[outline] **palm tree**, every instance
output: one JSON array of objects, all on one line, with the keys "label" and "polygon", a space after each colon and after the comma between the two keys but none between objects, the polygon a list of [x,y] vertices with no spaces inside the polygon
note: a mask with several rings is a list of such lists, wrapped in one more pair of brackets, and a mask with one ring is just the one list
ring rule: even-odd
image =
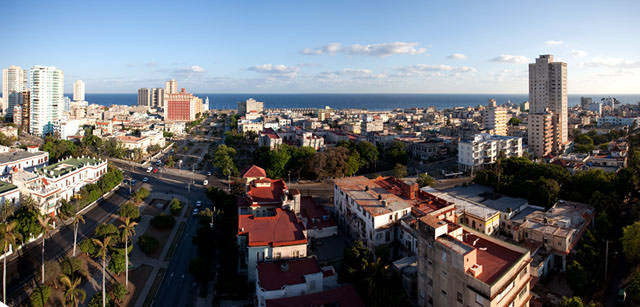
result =
[{"label": "palm tree", "polygon": [[65,304],[73,305],[76,307],[86,299],[86,292],[81,288],[79,286],[81,282],[81,278],[79,277],[72,280],[69,276],[65,275],[60,275],[60,281],[66,289],[64,293]]},{"label": "palm tree", "polygon": [[135,227],[138,223],[131,221],[129,217],[124,219],[124,224],[119,226],[122,228],[122,239],[125,243],[125,248],[124,252],[125,256],[125,287],[128,291],[128,268],[129,264],[128,259],[128,242],[129,238],[135,235]]},{"label": "palm tree", "polygon": [[85,224],[85,219],[81,213],[76,213],[75,215],[74,213],[72,224],[73,224],[74,232],[73,252],[72,256],[74,257],[76,256],[76,252],[77,236],[79,225],[81,223]]},{"label": "palm tree", "polygon": [[102,257],[102,293],[103,307],[107,306],[106,305],[106,294],[105,279],[106,259],[108,248],[110,241],[111,237],[107,236],[102,240],[104,241],[101,241],[97,239],[92,239],[95,245],[97,245],[99,249],[98,254],[98,255]]},{"label": "palm tree", "polygon": [[6,199],[4,203],[0,209],[0,219],[3,223],[4,222],[15,212],[16,207],[12,204],[10,200]]},{"label": "palm tree", "polygon": [[43,236],[42,241],[42,256],[41,261],[42,265],[41,269],[42,273],[42,284],[46,283],[45,282],[45,261],[44,257],[45,247],[45,242],[46,238],[50,233],[50,231],[54,229],[53,228],[49,223],[51,219],[50,215],[45,217],[41,216],[37,217],[39,223],[42,228],[42,232]]},{"label": "palm tree", "polygon": [[11,247],[16,245],[16,241],[20,240],[22,237],[20,233],[15,230],[16,222],[6,223],[0,224],[0,244],[2,244],[3,251],[5,255],[3,259],[3,301],[6,302],[6,263],[8,255],[6,255],[10,248]]}]

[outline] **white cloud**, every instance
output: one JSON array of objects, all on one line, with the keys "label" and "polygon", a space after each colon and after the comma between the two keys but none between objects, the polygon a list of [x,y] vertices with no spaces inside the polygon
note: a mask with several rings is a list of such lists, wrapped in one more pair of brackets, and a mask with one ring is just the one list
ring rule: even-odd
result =
[{"label": "white cloud", "polygon": [[190,78],[194,76],[196,74],[201,74],[206,72],[206,70],[200,66],[196,65],[192,65],[194,66],[176,68],[172,72],[171,70],[171,75],[178,78]]},{"label": "white cloud", "polygon": [[436,65],[420,64],[415,64],[413,65],[404,66],[396,68],[397,71],[400,71],[402,76],[407,76],[424,75],[428,73],[439,73],[443,72],[460,73],[465,73],[474,72],[478,71],[473,67],[465,66],[456,67],[443,64]]},{"label": "white cloud", "polygon": [[604,58],[596,58],[579,64],[580,66],[597,67],[607,67],[628,68],[635,68],[640,67],[640,61],[636,61],[623,58],[618,58],[606,57]]},{"label": "white cloud", "polygon": [[323,79],[337,79],[340,77],[349,77],[355,79],[379,79],[386,78],[386,75],[383,73],[376,73],[368,69],[345,68],[337,71],[331,71],[323,72],[319,73],[316,77]]},{"label": "white cloud", "polygon": [[505,63],[520,64],[524,64],[529,62],[528,58],[524,56],[504,55],[498,55],[500,56],[490,59],[491,62],[500,62]]},{"label": "white cloud", "polygon": [[427,49],[425,48],[418,48],[418,43],[414,42],[392,42],[388,43],[370,44],[365,45],[355,44],[343,47],[340,43],[333,43],[317,48],[306,48],[302,50],[302,53],[306,55],[311,55],[334,54],[338,52],[348,55],[361,55],[382,57],[399,54],[415,55],[426,53]]},{"label": "white cloud", "polygon": [[463,60],[467,58],[464,54],[459,53],[455,53],[448,56],[447,57],[448,59],[457,60]]},{"label": "white cloud", "polygon": [[248,70],[260,73],[269,74],[275,77],[283,77],[292,78],[296,77],[296,76],[299,71],[299,67],[293,66],[288,66],[281,64],[264,64],[262,65],[252,66],[248,68]]},{"label": "white cloud", "polygon": [[573,49],[571,52],[571,54],[575,57],[583,57],[587,56],[587,52],[583,50],[579,50]]},{"label": "white cloud", "polygon": [[191,67],[191,71],[194,72],[201,73],[206,72],[206,70],[200,66],[196,65],[192,66]]},{"label": "white cloud", "polygon": [[563,41],[557,40],[548,40],[550,41],[546,41],[545,44],[549,46],[553,46],[562,45],[563,43]]}]

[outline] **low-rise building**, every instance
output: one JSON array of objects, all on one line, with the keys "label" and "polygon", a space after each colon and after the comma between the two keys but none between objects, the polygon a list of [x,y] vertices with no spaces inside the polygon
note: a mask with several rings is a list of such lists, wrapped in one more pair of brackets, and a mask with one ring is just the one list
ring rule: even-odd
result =
[{"label": "low-rise building", "polygon": [[30,146],[25,150],[10,150],[5,147],[6,151],[0,152],[0,178],[7,178],[10,174],[20,170],[33,171],[37,168],[43,167],[47,165],[49,160],[49,152],[39,151],[38,146]]},{"label": "low-rise building", "polygon": [[318,239],[333,236],[338,234],[338,228],[336,222],[331,217],[325,208],[315,202],[315,200],[310,196],[303,196],[301,199],[300,208],[301,218],[307,232],[308,237]]},{"label": "low-rise building", "polygon": [[282,144],[282,138],[271,128],[265,128],[264,130],[260,132],[260,135],[258,140],[258,144],[260,147],[264,146],[268,147],[272,150],[279,148]]},{"label": "low-rise building", "polygon": [[20,192],[17,186],[13,184],[4,181],[0,181],[0,206],[9,205],[16,207],[20,204]]},{"label": "low-rise building", "polygon": [[338,306],[361,307],[366,306],[352,285],[346,285],[339,287],[324,291],[292,297],[267,300],[265,305],[268,307],[280,307],[303,306]]},{"label": "low-rise building", "polygon": [[482,234],[466,227],[457,225],[453,219],[440,216],[436,213],[426,215],[418,219],[417,230],[419,235],[418,262],[418,306],[425,306],[529,306],[530,296],[530,266],[531,258],[528,250]]},{"label": "low-rise building", "polygon": [[465,141],[460,141],[458,145],[458,166],[461,171],[470,172],[483,168],[488,165],[495,163],[499,157],[501,153],[506,157],[517,157],[522,156],[523,152],[522,145],[522,137],[515,137],[496,135],[491,135],[483,133],[474,136],[471,140]]},{"label": "low-rise building", "polygon": [[597,125],[598,127],[607,126],[632,126],[634,123],[637,127],[639,123],[640,125],[640,117],[630,117],[608,116],[603,116],[597,118]]},{"label": "low-rise building", "polygon": [[245,185],[249,186],[250,183],[254,180],[263,179],[267,177],[265,170],[255,165],[252,165],[242,173],[242,177],[245,184]]},{"label": "low-rise building", "polygon": [[332,266],[321,267],[315,258],[300,258],[288,260],[263,262],[257,265],[256,292],[257,306],[266,306],[267,300],[272,300],[293,297],[320,292],[338,287],[337,274]]}]

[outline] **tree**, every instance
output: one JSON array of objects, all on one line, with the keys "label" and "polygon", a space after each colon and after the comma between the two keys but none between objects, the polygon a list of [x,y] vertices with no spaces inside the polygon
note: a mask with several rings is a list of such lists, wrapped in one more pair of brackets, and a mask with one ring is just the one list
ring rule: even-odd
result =
[{"label": "tree", "polygon": [[81,282],[81,278],[76,278],[72,279],[65,275],[60,276],[60,281],[65,288],[64,295],[65,301],[65,305],[72,305],[76,307],[86,299],[86,292],[81,288],[79,286]]},{"label": "tree", "polygon": [[563,307],[583,307],[585,306],[581,298],[576,296],[570,298],[564,297],[563,296],[563,301],[562,301],[560,306]]},{"label": "tree", "polygon": [[112,301],[108,296],[105,303],[105,298],[103,294],[99,292],[96,292],[91,299],[88,304],[88,307],[105,307],[105,305],[110,307],[114,305]]},{"label": "tree", "polygon": [[42,284],[46,283],[45,282],[45,262],[44,258],[45,248],[45,242],[46,238],[53,229],[49,222],[51,218],[47,216],[48,217],[44,217],[38,216],[37,218],[40,225],[42,229],[43,236],[42,241],[42,256],[41,260],[42,266]]},{"label": "tree", "polygon": [[433,178],[429,175],[425,173],[420,173],[422,174],[418,175],[417,182],[420,188],[421,187],[430,186],[435,183],[435,179]]},{"label": "tree", "polygon": [[16,230],[20,233],[22,238],[22,242],[25,242],[41,233],[42,229],[38,221],[39,212],[38,210],[27,205],[24,205],[16,211],[15,216],[13,220],[17,222]]},{"label": "tree", "polygon": [[3,204],[1,204],[0,213],[0,222],[6,222],[9,217],[13,215],[15,211],[15,207],[9,200],[7,198]]},{"label": "tree", "polygon": [[508,123],[508,124],[514,126],[520,125],[522,123],[522,119],[521,121],[520,119],[516,117],[511,117]]},{"label": "tree", "polygon": [[347,176],[351,176],[355,174],[359,169],[362,162],[361,161],[359,153],[357,151],[353,151],[355,152],[352,152],[347,161],[347,167],[345,171],[345,175]]},{"label": "tree", "polygon": [[385,150],[384,154],[385,158],[389,161],[393,161],[402,164],[406,164],[408,161],[408,155],[406,151],[406,147],[404,143],[399,141],[395,141],[389,145]]},{"label": "tree", "polygon": [[370,167],[378,158],[379,152],[376,146],[369,142],[365,141],[360,141],[355,146],[356,151],[359,153],[361,161],[363,162],[363,166]]},{"label": "tree", "polygon": [[31,306],[36,307],[41,307],[45,306],[48,301],[50,294],[50,287],[46,285],[42,285],[38,287],[31,293],[30,298]]},{"label": "tree", "polygon": [[630,261],[635,262],[640,261],[640,221],[636,221],[634,224],[628,225],[623,228],[623,234],[621,240],[623,251],[625,255]]},{"label": "tree", "polygon": [[116,282],[111,285],[111,288],[109,292],[110,295],[116,303],[118,303],[122,302],[125,297],[128,293],[128,291],[125,286],[124,286],[120,283],[116,281]]},{"label": "tree", "polygon": [[170,203],[169,206],[170,210],[172,214],[177,215],[179,214],[182,208],[182,204],[181,203],[177,198],[173,198]]},{"label": "tree", "polygon": [[406,166],[399,163],[396,163],[394,168],[393,171],[394,177],[398,178],[402,178],[407,176],[407,170]]},{"label": "tree", "polygon": [[94,244],[98,247],[98,254],[102,259],[102,306],[105,307],[106,305],[106,297],[105,278],[106,260],[108,248],[110,241],[111,237],[107,236],[101,241],[97,239],[93,239]]},{"label": "tree", "polygon": [[189,271],[194,277],[197,282],[201,284],[208,282],[210,275],[211,267],[210,262],[206,261],[200,257],[195,257],[190,260],[189,265]]},{"label": "tree", "polygon": [[124,223],[120,227],[122,230],[122,239],[125,243],[125,248],[124,252],[125,260],[125,286],[128,290],[128,243],[129,239],[135,235],[135,227],[138,223],[131,221],[128,217],[124,219]]},{"label": "tree", "polygon": [[119,232],[117,227],[113,224],[104,223],[99,225],[95,229],[93,237],[102,240],[107,237],[111,237],[119,235]]},{"label": "tree", "polygon": [[121,206],[119,212],[120,217],[124,219],[129,218],[127,219],[136,220],[140,217],[140,209],[134,204],[130,202],[127,202]]},{"label": "tree", "polygon": [[11,248],[12,249],[21,238],[21,234],[16,230],[16,222],[12,222],[8,223],[4,223],[0,224],[0,243],[2,247],[3,254],[6,256],[3,259],[3,301],[7,303],[6,292],[6,263],[8,256],[7,254]]},{"label": "tree", "polygon": [[118,275],[126,270],[126,252],[115,251],[111,253],[107,269],[114,274]]},{"label": "tree", "polygon": [[235,173],[237,173],[237,169],[234,163],[233,158],[236,154],[236,150],[223,144],[218,146],[214,154],[214,159],[213,163],[214,167],[218,168],[225,176],[229,176]]},{"label": "tree", "polygon": [[81,223],[85,224],[85,219],[81,213],[75,213],[72,218],[72,222],[74,233],[73,251],[72,256],[76,257],[76,251],[77,235],[80,222]]}]

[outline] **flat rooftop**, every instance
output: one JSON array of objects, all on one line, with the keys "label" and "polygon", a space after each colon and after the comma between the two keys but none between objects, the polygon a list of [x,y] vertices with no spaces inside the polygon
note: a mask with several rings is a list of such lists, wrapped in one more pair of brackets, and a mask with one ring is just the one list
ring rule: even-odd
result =
[{"label": "flat rooftop", "polygon": [[301,284],[305,283],[305,275],[320,273],[321,269],[316,259],[314,258],[302,258],[293,260],[266,262],[257,264],[258,282],[261,287],[269,291],[282,289],[284,286],[289,285]]},{"label": "flat rooftop", "polygon": [[41,155],[45,154],[45,152],[39,151],[35,152],[21,151],[17,151],[13,152],[10,152],[0,153],[0,165],[2,164],[9,163],[15,161],[24,159]]},{"label": "flat rooftop", "polygon": [[13,184],[7,182],[1,181],[0,182],[0,194],[3,193],[10,191],[14,189],[17,189],[17,186]]},{"label": "flat rooftop", "polygon": [[320,292],[292,297],[276,299],[266,300],[266,307],[289,307],[296,306],[294,307],[321,306],[338,306],[361,307],[365,307],[364,303],[357,293],[355,289],[352,285],[347,285]]},{"label": "flat rooftop", "polygon": [[442,190],[452,196],[465,199],[482,204],[489,208],[503,212],[508,212],[510,208],[513,211],[529,203],[525,198],[518,198],[506,196],[499,193],[493,192],[493,188],[477,184],[473,184],[471,185],[451,188],[451,189]]},{"label": "flat rooftop", "polygon": [[479,203],[467,200],[467,199],[454,196],[449,193],[439,191],[434,189],[430,187],[426,187],[422,190],[445,200],[455,205],[456,211],[464,211],[464,212],[481,218],[486,219],[490,218],[496,215],[498,211]]},{"label": "flat rooftop", "polygon": [[322,206],[317,204],[314,199],[310,196],[302,196],[301,199],[301,215],[308,219],[307,225],[308,225],[307,229],[316,228],[321,228],[337,226],[336,222],[332,219],[326,210]]},{"label": "flat rooftop", "polygon": [[508,248],[506,245],[501,245],[488,240],[469,232],[465,231],[463,233],[463,242],[477,249],[477,263],[482,266],[482,273],[476,278],[490,285],[494,283],[520,259],[525,253]]},{"label": "flat rooftop", "polygon": [[55,177],[59,176],[64,175],[71,172],[83,167],[87,165],[96,165],[102,162],[101,160],[92,158],[84,157],[86,158],[69,158],[47,166],[41,169],[48,177],[51,171]]},{"label": "flat rooftop", "polygon": [[375,180],[372,180],[362,176],[353,177],[338,179],[334,181],[337,187],[347,194],[355,202],[372,216],[377,216],[386,214],[413,207],[408,202],[377,184]]}]

